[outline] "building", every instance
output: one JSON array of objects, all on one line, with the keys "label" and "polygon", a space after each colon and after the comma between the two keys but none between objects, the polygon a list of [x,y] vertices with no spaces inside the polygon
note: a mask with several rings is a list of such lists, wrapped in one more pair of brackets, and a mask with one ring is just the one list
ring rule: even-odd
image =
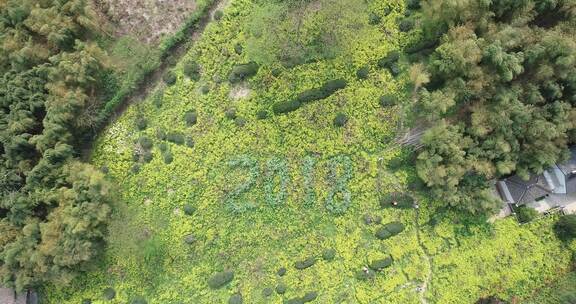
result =
[{"label": "building", "polygon": [[510,213],[512,207],[526,206],[531,207],[542,213],[554,209],[558,209],[565,213],[572,213],[576,212],[576,146],[571,148],[571,157],[565,162],[553,166],[545,170],[540,174],[530,176],[529,180],[524,180],[516,175],[505,178],[496,182],[496,190],[501,199],[506,203],[505,208],[509,208],[509,212],[504,213]]}]

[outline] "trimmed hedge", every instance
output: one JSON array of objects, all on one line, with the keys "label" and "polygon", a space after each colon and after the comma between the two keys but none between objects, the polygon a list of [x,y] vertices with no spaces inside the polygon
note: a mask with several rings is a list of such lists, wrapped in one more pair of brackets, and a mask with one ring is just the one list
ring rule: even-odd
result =
[{"label": "trimmed hedge", "polygon": [[268,287],[267,287],[263,289],[262,294],[265,297],[270,297],[273,293],[274,292],[272,288]]},{"label": "trimmed hedge", "polygon": [[234,273],[231,271],[222,271],[224,272],[219,272],[214,274],[209,278],[208,282],[208,286],[213,289],[217,289],[222,287],[232,281],[234,277]]},{"label": "trimmed hedge", "polygon": [[322,256],[324,260],[329,261],[335,260],[334,259],[336,255],[336,250],[332,248],[324,250],[324,251]]},{"label": "trimmed hedge", "polygon": [[337,127],[342,127],[347,124],[348,118],[344,113],[343,113],[338,113],[334,119],[333,124]]},{"label": "trimmed hedge", "polygon": [[375,235],[378,239],[383,240],[387,239],[396,235],[402,232],[405,228],[403,224],[399,222],[391,222],[378,229]]},{"label": "trimmed hedge", "polygon": [[196,208],[190,204],[186,204],[183,206],[183,210],[185,214],[189,216],[194,214],[196,212]]},{"label": "trimmed hedge", "polygon": [[314,291],[306,293],[303,297],[298,297],[290,299],[285,301],[285,304],[302,304],[314,301],[317,297],[318,296],[318,292]]},{"label": "trimmed hedge", "polygon": [[241,294],[238,293],[231,296],[228,301],[228,304],[241,304],[243,303],[243,299]]},{"label": "trimmed hedge", "polygon": [[357,70],[356,75],[358,79],[367,79],[369,75],[369,66],[364,66]]},{"label": "trimmed hedge", "polygon": [[183,134],[178,132],[171,132],[167,135],[166,140],[175,144],[181,145],[185,143],[185,138]]},{"label": "trimmed hedge", "polygon": [[298,94],[296,98],[293,100],[277,103],[273,106],[273,110],[275,114],[282,114],[291,112],[297,110],[302,104],[313,101],[318,100],[324,99],[332,95],[337,91],[346,87],[348,83],[343,79],[338,79],[334,80],[328,81],[318,88],[313,88],[302,92]]},{"label": "trimmed hedge", "polygon": [[259,67],[257,63],[253,62],[250,62],[245,64],[241,64],[234,66],[229,76],[229,81],[232,83],[236,83],[242,81],[251,77],[255,75],[258,71]]},{"label": "trimmed hedge", "polygon": [[393,261],[391,257],[387,257],[387,258],[376,260],[371,263],[370,262],[369,268],[375,271],[379,271],[392,265]]},{"label": "trimmed hedge", "polygon": [[278,276],[284,276],[286,273],[287,269],[284,267],[280,267],[282,268],[279,268],[277,272]]},{"label": "trimmed hedge", "polygon": [[184,119],[187,126],[192,126],[196,124],[197,122],[197,112],[194,110],[189,110],[191,111],[187,111],[184,115]]},{"label": "trimmed hedge", "polygon": [[314,257],[310,257],[302,261],[297,261],[294,265],[295,268],[299,270],[302,270],[308,268],[312,266],[316,263],[316,258]]},{"label": "trimmed hedge", "polygon": [[276,293],[280,294],[281,295],[285,293],[287,288],[287,286],[283,283],[279,283],[276,287],[275,289]]}]

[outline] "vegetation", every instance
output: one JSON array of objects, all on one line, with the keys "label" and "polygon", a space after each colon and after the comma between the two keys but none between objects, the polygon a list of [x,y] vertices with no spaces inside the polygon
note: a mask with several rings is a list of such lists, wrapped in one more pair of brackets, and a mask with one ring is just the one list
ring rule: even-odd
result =
[{"label": "vegetation", "polygon": [[561,217],[555,225],[554,228],[557,236],[562,240],[568,242],[576,238],[576,214],[566,215]]}]

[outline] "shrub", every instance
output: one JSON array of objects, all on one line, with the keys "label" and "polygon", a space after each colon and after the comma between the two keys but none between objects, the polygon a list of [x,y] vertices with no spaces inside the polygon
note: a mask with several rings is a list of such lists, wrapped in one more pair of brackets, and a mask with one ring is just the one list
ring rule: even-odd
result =
[{"label": "shrub", "polygon": [[183,210],[185,214],[189,216],[195,213],[196,209],[195,207],[190,204],[186,204],[183,206]]},{"label": "shrub", "polygon": [[369,214],[365,214],[363,218],[366,225],[375,224],[380,224],[382,220],[382,217],[380,216],[373,216]]},{"label": "shrub", "polygon": [[159,90],[155,92],[152,98],[153,102],[154,105],[158,108],[160,108],[162,106],[163,102],[163,92]]},{"label": "shrub", "polygon": [[253,76],[258,72],[259,66],[255,62],[251,62],[246,64],[241,64],[234,66],[229,76],[229,81],[232,83],[240,82]]},{"label": "shrub", "polygon": [[92,300],[90,299],[83,299],[81,303],[84,304],[92,304]]},{"label": "shrub", "polygon": [[133,164],[131,168],[131,172],[135,174],[139,173],[141,168],[140,164],[136,163],[137,164]]},{"label": "shrub", "polygon": [[372,270],[377,271],[379,271],[390,266],[393,262],[392,258],[391,257],[387,257],[387,258],[376,260],[372,262],[369,266]]},{"label": "shrub", "polygon": [[184,119],[187,126],[192,126],[196,124],[197,122],[197,112],[194,110],[188,110],[184,115]]},{"label": "shrub", "polygon": [[184,237],[184,241],[187,245],[191,245],[196,242],[196,238],[193,234],[189,234]]},{"label": "shrub", "polygon": [[136,297],[130,301],[130,304],[147,304],[147,302],[143,297],[137,296],[139,297]]},{"label": "shrub", "polygon": [[195,143],[192,137],[190,136],[186,136],[185,139],[185,143],[187,147],[192,148],[194,147]]},{"label": "shrub", "polygon": [[375,277],[375,272],[371,269],[367,267],[365,267],[362,269],[357,271],[355,277],[359,280],[364,281],[372,279]]},{"label": "shrub", "polygon": [[177,77],[175,73],[171,70],[168,70],[163,76],[163,81],[168,85],[172,85],[176,83]]},{"label": "shrub", "polygon": [[388,94],[386,95],[384,95],[379,98],[379,102],[380,106],[384,107],[388,107],[393,106],[397,104],[397,99],[394,95]]},{"label": "shrub", "polygon": [[315,291],[310,292],[306,293],[302,299],[304,303],[310,302],[316,299],[318,295],[319,294]]},{"label": "shrub", "polygon": [[150,150],[153,146],[153,141],[149,138],[145,136],[140,136],[138,140],[138,144],[145,150]]},{"label": "shrub", "polygon": [[224,272],[219,272],[214,274],[209,278],[208,282],[208,286],[213,289],[217,289],[222,287],[232,281],[234,277],[234,273],[231,271],[222,271]]},{"label": "shrub", "polygon": [[269,287],[267,287],[263,289],[262,294],[264,297],[268,297],[272,295],[273,293],[273,289]]},{"label": "shrub", "polygon": [[228,304],[241,304],[243,303],[243,299],[241,295],[241,294],[238,293],[231,296],[228,301]]},{"label": "shrub", "polygon": [[329,261],[335,260],[334,259],[336,255],[336,250],[331,248],[324,250],[324,251],[322,256],[324,260]]},{"label": "shrub", "polygon": [[147,163],[151,162],[153,159],[153,155],[150,151],[146,151],[143,155],[143,161]]},{"label": "shrub", "polygon": [[132,161],[136,162],[140,160],[140,155],[138,151],[136,149],[132,154]]},{"label": "shrub", "polygon": [[102,173],[107,174],[109,173],[109,169],[108,166],[105,165],[101,167],[100,170]]},{"label": "shrub", "polygon": [[576,238],[576,214],[572,214],[568,215],[564,215],[556,222],[554,226],[554,230],[558,238],[563,241],[570,241]]},{"label": "shrub", "polygon": [[369,66],[364,66],[357,70],[356,75],[358,79],[367,79],[369,75]]},{"label": "shrub", "polygon": [[406,7],[411,10],[421,9],[421,0],[407,0],[406,3]]},{"label": "shrub", "polygon": [[[389,170],[395,171],[399,170],[405,163],[404,159],[400,157],[395,157],[388,162],[387,166]],[[380,98],[382,99],[384,96]]]},{"label": "shrub", "polygon": [[259,110],[256,115],[258,119],[262,120],[267,118],[268,116],[268,112],[265,110]]},{"label": "shrub", "polygon": [[232,120],[236,119],[237,115],[236,109],[234,108],[228,108],[225,112],[225,117]]},{"label": "shrub", "polygon": [[276,114],[283,114],[291,112],[297,110],[301,105],[301,103],[297,100],[289,100],[291,101],[280,102],[273,105],[273,112]]},{"label": "shrub", "polygon": [[373,12],[371,12],[369,16],[369,24],[372,25],[376,25],[380,23],[381,21],[381,17]]},{"label": "shrub", "polygon": [[398,61],[400,57],[400,53],[397,51],[393,51],[389,53],[383,58],[378,61],[378,66],[381,68],[389,68],[391,64],[396,62]]},{"label": "shrub", "polygon": [[173,160],[173,156],[171,152],[170,151],[166,151],[163,155],[163,157],[165,164],[169,164],[172,163]]},{"label": "shrub", "polygon": [[272,76],[277,77],[281,75],[282,71],[282,69],[278,68],[276,68],[271,71]]},{"label": "shrub", "polygon": [[235,44],[234,49],[235,53],[239,55],[241,55],[243,51],[243,48],[241,44],[240,43],[236,43],[238,44]]},{"label": "shrub", "polygon": [[167,139],[170,142],[180,145],[184,144],[185,143],[185,139],[183,134],[178,132],[170,132],[167,136],[166,140]]},{"label": "shrub", "polygon": [[380,206],[383,208],[389,208],[391,207],[403,209],[408,209],[413,207],[414,201],[413,197],[406,193],[397,192],[393,192],[383,196],[380,200]]},{"label": "shrub", "polygon": [[276,287],[276,289],[275,287],[276,293],[277,293],[281,295],[285,293],[286,292],[287,286],[283,283],[279,283]]},{"label": "shrub", "polygon": [[378,239],[383,240],[387,239],[400,233],[404,230],[404,226],[402,223],[398,222],[391,222],[378,229],[375,235]]},{"label": "shrub", "polygon": [[156,129],[156,138],[160,140],[166,140],[167,135],[164,129],[160,128]]},{"label": "shrub", "polygon": [[116,294],[116,291],[112,288],[109,287],[109,288],[104,289],[102,295],[103,299],[109,301],[115,298]]},{"label": "shrub", "polygon": [[202,94],[206,94],[209,93],[210,89],[211,88],[207,85],[205,85],[201,87],[201,92]]},{"label": "shrub", "polygon": [[216,10],[218,11],[215,11],[214,16],[213,15],[214,20],[219,20],[223,17],[224,13],[220,10]]},{"label": "shrub", "polygon": [[242,117],[237,117],[234,121],[236,126],[239,127],[241,127],[245,126],[246,122],[246,120]]},{"label": "shrub", "polygon": [[343,79],[335,79],[337,80],[332,80],[327,82],[323,85],[322,89],[324,93],[328,94],[328,96],[341,89],[343,89],[347,86],[347,82]]},{"label": "shrub", "polygon": [[348,119],[348,117],[343,113],[338,113],[334,119],[334,121],[333,122],[336,127],[342,127],[347,123]]},{"label": "shrub", "polygon": [[164,152],[168,150],[168,145],[165,143],[163,142],[159,144],[158,147],[161,152]]},{"label": "shrub", "polygon": [[297,261],[294,265],[295,268],[299,270],[302,270],[308,268],[312,266],[316,263],[316,258],[314,257],[310,257],[306,259],[301,261]]},{"label": "shrub", "polygon": [[147,122],[146,118],[141,115],[139,115],[136,117],[135,124],[136,126],[139,131],[145,130],[147,126]]},{"label": "shrub", "polygon": [[286,269],[285,267],[282,267],[278,269],[277,273],[279,276],[283,276],[285,275],[287,270]]},{"label": "shrub", "polygon": [[399,24],[399,30],[402,32],[407,32],[411,31],[414,27],[414,20],[410,18],[406,18],[402,20],[401,20]]},{"label": "shrub", "polygon": [[200,72],[201,70],[199,64],[194,61],[188,61],[184,63],[183,70],[184,74],[191,79],[195,81],[197,81],[201,78]]},{"label": "shrub", "polygon": [[538,213],[535,209],[529,207],[523,206],[521,207],[515,208],[515,211],[519,222],[522,223],[526,223],[531,221],[537,217]]},{"label": "shrub", "polygon": [[391,64],[388,69],[391,74],[391,75],[395,77],[399,75],[401,71],[399,64],[396,62],[395,62]]}]

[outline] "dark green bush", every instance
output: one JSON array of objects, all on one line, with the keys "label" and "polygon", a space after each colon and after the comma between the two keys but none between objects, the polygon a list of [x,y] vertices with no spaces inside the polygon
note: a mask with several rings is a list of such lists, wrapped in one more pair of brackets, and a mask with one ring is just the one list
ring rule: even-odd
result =
[{"label": "dark green bush", "polygon": [[183,210],[185,214],[189,216],[194,214],[196,212],[196,208],[190,204],[186,204],[183,206]]},{"label": "dark green bush", "polygon": [[234,49],[236,54],[241,55],[243,51],[243,48],[241,44],[240,43],[236,43],[238,44],[235,44]]},{"label": "dark green bush", "polygon": [[245,126],[246,122],[246,120],[242,117],[237,117],[234,121],[236,126],[241,127]]},{"label": "dark green bush", "polygon": [[173,156],[171,152],[170,151],[166,151],[163,155],[163,157],[165,164],[169,164],[172,163],[173,160]]},{"label": "dark green bush", "polygon": [[407,0],[406,3],[406,7],[411,10],[421,9],[421,0]]},{"label": "dark green bush", "polygon": [[152,152],[148,151],[146,151],[145,153],[144,151],[143,157],[143,161],[147,163],[151,162],[153,160],[153,156]]},{"label": "dark green bush", "polygon": [[291,112],[297,110],[301,105],[301,103],[297,100],[289,100],[291,101],[280,102],[273,105],[273,112],[276,114],[282,114]]},{"label": "dark green bush", "polygon": [[196,239],[195,235],[191,234],[189,234],[184,237],[184,241],[187,245],[191,245],[196,242],[197,239]]},{"label": "dark green bush", "polygon": [[200,72],[201,70],[199,64],[194,61],[188,61],[184,63],[183,70],[184,74],[191,79],[195,81],[199,80],[201,76]]},{"label": "dark green bush", "polygon": [[356,279],[363,281],[373,279],[375,276],[375,272],[371,269],[367,267],[365,267],[362,269],[357,271],[355,275]]},{"label": "dark green bush", "polygon": [[328,96],[341,89],[344,89],[347,85],[347,84],[346,80],[342,79],[336,79],[327,82],[322,86],[322,90],[323,90],[325,94],[328,94]]},{"label": "dark green bush", "polygon": [[295,268],[299,270],[302,270],[308,268],[312,266],[316,263],[316,258],[314,257],[310,257],[302,261],[297,261],[294,265]]},{"label": "dark green bush", "polygon": [[342,127],[347,123],[348,119],[348,117],[343,113],[338,113],[334,119],[333,124],[337,127]]},{"label": "dark green bush", "polygon": [[228,301],[228,304],[241,304],[243,303],[243,299],[241,295],[241,294],[238,293],[231,296]]},{"label": "dark green bush", "polygon": [[153,141],[149,138],[145,136],[140,136],[138,140],[138,144],[145,150],[150,150],[153,146]]},{"label": "dark green bush", "polygon": [[84,304],[92,304],[92,300],[90,299],[83,299],[81,303]]},{"label": "dark green bush", "polygon": [[310,302],[315,300],[317,298],[318,294],[316,291],[311,291],[313,292],[307,292],[302,299],[304,303]]},{"label": "dark green bush", "polygon": [[168,150],[168,145],[165,143],[163,142],[159,144],[158,147],[161,152],[164,152]]},{"label": "dark green bush", "polygon": [[287,270],[286,269],[285,267],[282,267],[278,269],[277,273],[279,276],[283,276],[285,275]]},{"label": "dark green bush", "polygon": [[258,119],[262,120],[267,118],[268,116],[268,112],[265,110],[259,110],[256,115]]},{"label": "dark green bush", "polygon": [[276,68],[271,71],[272,76],[277,77],[281,75],[282,71],[282,69],[278,68]]},{"label": "dark green bush", "polygon": [[407,32],[411,31],[414,27],[414,20],[410,18],[406,18],[402,20],[401,20],[399,24],[399,30],[402,32]]},{"label": "dark green bush", "polygon": [[279,283],[276,287],[276,289],[275,287],[276,293],[277,293],[281,295],[285,293],[287,289],[287,286],[283,283]]},{"label": "dark green bush", "polygon": [[381,68],[389,68],[391,64],[396,62],[398,61],[400,57],[400,53],[397,51],[393,51],[389,53],[383,58],[378,61],[378,66]]},{"label": "dark green bush", "polygon": [[147,302],[143,297],[137,296],[139,297],[136,297],[130,301],[130,304],[147,304]]},{"label": "dark green bush", "polygon": [[214,16],[213,15],[214,20],[219,20],[223,17],[224,13],[220,10],[216,10],[218,11],[215,11]]},{"label": "dark green bush", "polygon": [[236,109],[234,108],[228,108],[225,112],[225,117],[232,120],[236,119],[237,115]]},{"label": "dark green bush", "polygon": [[300,297],[295,297],[297,298],[292,298],[285,301],[284,304],[304,304],[304,302],[302,298]]},{"label": "dark green bush", "polygon": [[207,85],[205,85],[201,87],[201,92],[202,94],[206,94],[209,93],[210,89],[211,88]]},{"label": "dark green bush", "polygon": [[323,259],[327,261],[333,261],[336,255],[336,250],[331,248],[330,248],[325,250],[324,249],[323,256],[322,254]]},{"label": "dark green bush", "polygon": [[186,136],[185,139],[185,143],[187,147],[192,148],[194,147],[195,143],[192,137],[190,136]]},{"label": "dark green bush", "polygon": [[272,295],[273,293],[273,289],[269,287],[267,287],[263,289],[262,294],[264,297],[268,297]]},{"label": "dark green bush", "polygon": [[157,129],[156,130],[156,138],[160,140],[166,140],[166,137],[167,135],[164,129],[160,128],[159,128]]},{"label": "dark green bush", "polygon": [[222,287],[232,281],[234,277],[234,273],[231,271],[222,271],[224,272],[219,272],[212,275],[208,280],[208,286],[213,289],[217,289]]},{"label": "dark green bush", "polygon": [[369,24],[374,25],[376,25],[380,23],[381,21],[381,17],[373,12],[371,12],[369,16]]},{"label": "dark green bush", "polygon": [[194,110],[188,110],[184,115],[184,119],[187,126],[192,126],[196,124],[197,122],[197,112]]},{"label": "dark green bush", "polygon": [[102,295],[103,299],[109,301],[115,298],[116,294],[116,291],[112,288],[109,287],[109,288],[104,289]]},{"label": "dark green bush", "polygon": [[531,221],[537,217],[538,216],[538,212],[534,209],[529,207],[524,206],[520,206],[522,207],[515,208],[514,212],[515,211],[519,222],[522,223],[526,223]]},{"label": "dark green bush", "polygon": [[402,232],[405,228],[403,224],[399,222],[391,222],[378,229],[376,233],[376,237],[381,240],[387,239],[398,234]]},{"label": "dark green bush", "polygon": [[399,64],[396,62],[395,62],[391,64],[388,69],[391,74],[391,75],[395,77],[399,75],[401,71]]},{"label": "dark green bush", "polygon": [[369,75],[369,66],[364,66],[357,70],[356,75],[358,79],[367,79]]},{"label": "dark green bush", "polygon": [[181,145],[185,143],[185,138],[183,134],[178,132],[171,132],[167,135],[166,139],[170,142],[180,145]]},{"label": "dark green bush", "polygon": [[251,62],[246,64],[241,64],[234,66],[229,76],[229,81],[232,83],[240,82],[253,76],[258,72],[259,66],[255,62]]},{"label": "dark green bush", "polygon": [[161,91],[156,91],[153,96],[152,98],[153,100],[153,104],[158,108],[160,108],[162,106],[163,102],[163,92]]},{"label": "dark green bush", "polygon": [[556,222],[554,226],[554,230],[558,238],[563,241],[567,242],[573,240],[576,236],[576,214],[571,214],[569,215],[564,215]]},{"label": "dark green bush", "polygon": [[135,124],[137,128],[137,129],[141,131],[147,128],[147,121],[145,117],[141,115],[139,115],[136,117]]},{"label": "dark green bush", "polygon": [[395,208],[406,209],[413,208],[414,200],[412,196],[406,193],[397,192],[393,192],[383,196],[380,200],[380,206],[383,208]]},{"label": "dark green bush", "polygon": [[139,173],[141,168],[140,164],[136,163],[137,164],[133,164],[131,168],[131,172],[135,174]]},{"label": "dark green bush", "polygon": [[168,70],[163,76],[163,81],[168,85],[172,85],[176,83],[177,77],[175,73],[171,70]]},{"label": "dark green bush", "polygon": [[387,257],[387,258],[376,260],[372,262],[369,266],[372,270],[377,271],[379,271],[392,265],[393,261],[391,257]]},{"label": "dark green bush", "polygon": [[379,98],[379,102],[380,106],[384,107],[388,107],[393,106],[397,104],[397,99],[394,95],[388,94],[386,95],[384,95]]},{"label": "dark green bush", "polygon": [[378,239],[383,240],[387,239],[393,236],[392,235],[387,229],[386,229],[382,227],[376,231],[375,235]]}]

